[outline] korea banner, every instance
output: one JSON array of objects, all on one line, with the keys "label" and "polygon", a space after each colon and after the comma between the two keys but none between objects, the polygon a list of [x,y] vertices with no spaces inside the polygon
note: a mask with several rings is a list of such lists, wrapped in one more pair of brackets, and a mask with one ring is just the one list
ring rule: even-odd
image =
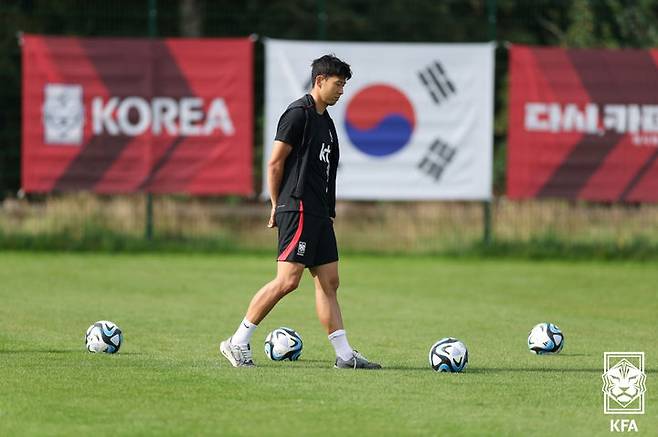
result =
[{"label": "korea banner", "polygon": [[100,193],[185,193],[199,195],[231,194],[252,195],[253,101],[253,42],[249,39],[164,39],[55,37],[36,35],[22,35],[23,70],[22,135],[22,188],[27,192],[59,192],[85,190]]},{"label": "korea banner", "polygon": [[[265,44],[266,51],[264,175],[276,132],[278,120],[289,104],[311,90],[311,61],[325,54],[333,54],[350,65],[353,74],[337,104],[328,108],[337,130],[340,150],[340,161],[337,178],[337,198],[342,199],[367,200],[482,200],[491,198],[492,163],[494,44],[466,44],[313,42],[266,39]],[[263,197],[269,197],[266,179],[263,185]]]}]

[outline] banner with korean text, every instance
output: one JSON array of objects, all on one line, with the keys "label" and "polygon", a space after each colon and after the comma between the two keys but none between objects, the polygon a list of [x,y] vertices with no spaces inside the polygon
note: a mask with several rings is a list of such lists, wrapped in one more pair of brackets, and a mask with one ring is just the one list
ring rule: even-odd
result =
[{"label": "banner with korean text", "polygon": [[49,37],[25,34],[22,38],[23,76],[22,186],[26,192],[40,192],[85,190],[101,193],[137,192],[207,194],[252,194],[253,104],[253,42],[248,39],[156,39]]},{"label": "banner with korean text", "polygon": [[[266,55],[264,154],[264,170],[275,136],[278,119],[288,105],[311,90],[311,62],[322,55],[332,53],[352,66],[353,74],[337,104],[327,108],[336,125],[340,148],[340,160],[337,179],[337,198],[347,199],[428,200],[434,199],[471,200],[487,199],[491,197],[494,52],[494,44],[369,43],[288,41],[267,39],[265,43]],[[263,197],[267,197],[267,182],[263,181]]]},{"label": "banner with korean text", "polygon": [[658,202],[658,50],[567,49],[524,46],[512,46],[510,56],[508,180],[507,193],[512,198],[552,197],[598,201]]}]

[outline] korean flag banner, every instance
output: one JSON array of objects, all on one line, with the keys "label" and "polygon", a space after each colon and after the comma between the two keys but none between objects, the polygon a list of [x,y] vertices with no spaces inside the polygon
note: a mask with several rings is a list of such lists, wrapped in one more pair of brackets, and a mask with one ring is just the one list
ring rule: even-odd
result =
[{"label": "korean flag banner", "polygon": [[[337,198],[342,199],[365,200],[485,200],[491,197],[492,175],[494,43],[472,44],[313,42],[266,39],[266,56],[264,154],[264,176],[279,118],[289,104],[311,90],[311,61],[326,54],[333,54],[350,65],[353,73],[338,103],[328,109],[337,129],[340,151],[340,160],[337,179]],[[269,198],[265,177],[262,197]]]}]

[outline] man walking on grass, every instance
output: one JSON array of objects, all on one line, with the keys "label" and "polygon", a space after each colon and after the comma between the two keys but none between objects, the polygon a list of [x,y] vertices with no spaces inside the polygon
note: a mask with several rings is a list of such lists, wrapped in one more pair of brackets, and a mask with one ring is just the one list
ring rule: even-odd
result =
[{"label": "man walking on grass", "polygon": [[317,314],[336,353],[335,367],[342,369],[381,369],[380,365],[370,361],[353,349],[348,342],[337,297],[339,282],[337,245],[333,227],[335,215],[335,187],[339,153],[335,127],[326,109],[337,103],[352,73],[349,65],[332,55],[325,55],[312,62],[313,87],[310,93],[292,103],[280,118],[271,157],[268,163],[267,175],[272,207],[268,227],[278,227],[278,260],[276,277],[260,289],[252,298],[245,317],[232,336],[220,344],[220,351],[234,367],[254,367],[250,340],[257,326],[283,297],[297,288],[306,267],[314,279]]}]

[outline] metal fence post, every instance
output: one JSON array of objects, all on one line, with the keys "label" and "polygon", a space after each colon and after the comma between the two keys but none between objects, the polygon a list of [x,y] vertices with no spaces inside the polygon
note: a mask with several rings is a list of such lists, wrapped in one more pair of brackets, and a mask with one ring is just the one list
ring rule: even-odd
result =
[{"label": "metal fence post", "polygon": [[317,36],[318,40],[326,40],[327,21],[326,4],[325,0],[317,0],[317,7],[318,15],[317,13],[318,23],[318,31]]},{"label": "metal fence post", "polygon": [[[145,238],[149,241],[153,239],[153,196],[151,192],[147,191],[146,196]],[[157,0],[149,0],[148,5],[148,30],[149,38],[155,38],[157,35]],[[147,186],[146,190],[150,190]]]},{"label": "metal fence post", "polygon": [[[492,196],[490,199],[483,201],[483,243],[486,245],[490,245],[492,240],[492,201],[494,195],[492,191]],[[487,0],[487,14],[488,26],[489,40],[495,43],[497,38],[497,28],[496,11],[497,9],[496,0]],[[495,84],[494,86],[494,106],[495,104]],[[492,171],[492,179],[493,177],[493,169]]]}]

